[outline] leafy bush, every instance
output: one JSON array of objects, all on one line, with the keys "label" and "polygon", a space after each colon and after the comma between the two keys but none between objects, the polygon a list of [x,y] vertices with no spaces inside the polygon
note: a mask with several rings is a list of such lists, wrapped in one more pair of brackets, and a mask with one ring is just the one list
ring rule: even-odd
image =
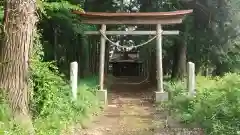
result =
[{"label": "leafy bush", "polygon": [[32,111],[34,115],[35,121],[34,121],[37,132],[40,135],[51,134],[60,134],[61,131],[69,125],[73,124],[76,122],[80,122],[91,114],[92,109],[96,109],[99,105],[96,99],[95,94],[96,78],[88,78],[85,80],[80,80],[81,84],[79,88],[78,97],[77,101],[72,101],[72,95],[70,87],[66,81],[64,80],[64,76],[59,73],[54,63],[50,62],[45,62],[41,61],[41,47],[40,40],[35,40],[35,52],[33,52],[32,62],[31,67],[33,90],[33,96]]},{"label": "leafy bush", "polygon": [[8,128],[11,127],[9,120],[10,116],[9,117],[9,113],[10,115],[8,107],[4,98],[3,99],[4,95],[1,90],[0,92],[0,134],[4,134],[4,133],[8,132]]},{"label": "leafy bush", "polygon": [[172,95],[169,106],[173,111],[175,115],[181,118],[182,122],[189,123],[196,123],[200,125],[205,130],[207,134],[214,135],[224,135],[228,134],[231,135],[235,135],[239,134],[240,130],[240,105],[239,107],[240,101],[240,75],[235,73],[236,74],[227,74],[221,78],[208,78],[197,76],[197,93],[195,97],[189,97],[186,90],[184,85],[180,83],[172,83],[167,85],[172,89],[170,91]]},{"label": "leafy bush", "polygon": [[[90,117],[91,114],[98,109],[100,105],[95,95],[96,95],[97,77],[92,77],[81,80],[80,81],[78,93],[78,97],[77,101],[72,101],[72,95],[70,87],[67,81],[64,80],[65,77],[59,73],[56,67],[53,62],[45,62],[41,59],[43,55],[40,40],[40,36],[38,35],[35,40],[34,47],[32,54],[31,62],[30,67],[31,74],[30,79],[30,83],[32,87],[33,92],[31,102],[31,110],[33,117],[33,123],[36,130],[36,134],[41,135],[49,135],[60,134],[64,130],[77,123],[84,124],[83,122]],[[10,111],[7,104],[2,97],[5,97],[2,95],[0,95],[0,134],[10,134],[22,135],[24,134],[22,130],[19,130],[11,119]]]},{"label": "leafy bush", "polygon": [[17,125],[16,125],[12,119],[11,114],[11,112],[6,100],[5,99],[4,97],[6,97],[5,93],[2,92],[4,91],[0,91],[0,135],[21,135],[25,133],[23,129],[22,129]]}]

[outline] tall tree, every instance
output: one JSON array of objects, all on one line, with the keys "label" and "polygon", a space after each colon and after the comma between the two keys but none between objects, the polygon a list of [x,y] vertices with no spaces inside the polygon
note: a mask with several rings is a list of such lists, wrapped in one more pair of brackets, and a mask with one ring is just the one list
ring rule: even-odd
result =
[{"label": "tall tree", "polygon": [[5,91],[6,91],[8,100],[11,108],[14,120],[19,124],[26,130],[27,129],[33,131],[29,109],[28,104],[29,106],[29,95],[30,93],[28,85],[28,78],[29,58],[29,54],[32,43],[34,37],[34,33],[35,25],[37,18],[35,14],[36,6],[36,0],[5,0],[5,6],[3,24],[3,30],[2,34],[3,38],[0,48],[0,73],[1,71],[0,78],[0,88]]}]

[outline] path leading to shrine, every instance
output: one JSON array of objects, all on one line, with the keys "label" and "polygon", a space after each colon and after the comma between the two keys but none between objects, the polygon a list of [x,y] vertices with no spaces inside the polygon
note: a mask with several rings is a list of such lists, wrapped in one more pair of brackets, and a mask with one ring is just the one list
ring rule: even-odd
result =
[{"label": "path leading to shrine", "polygon": [[81,131],[80,135],[153,135],[156,131],[156,127],[160,128],[165,126],[165,120],[164,116],[161,120],[155,118],[156,112],[152,99],[153,93],[150,88],[146,85],[123,85],[119,84],[117,85],[113,85],[111,89],[108,93],[108,107],[104,110],[103,114],[96,118],[87,130]]},{"label": "path leading to shrine", "polygon": [[[82,129],[78,131],[75,135],[170,135],[174,133],[168,130],[167,129],[169,122],[167,117],[168,115],[167,111],[160,107],[155,107],[155,104],[153,102],[153,89],[147,85],[132,85],[114,84],[108,92],[108,105],[100,115],[96,117],[93,121],[88,127],[87,129]],[[173,125],[176,123],[170,121]]]}]

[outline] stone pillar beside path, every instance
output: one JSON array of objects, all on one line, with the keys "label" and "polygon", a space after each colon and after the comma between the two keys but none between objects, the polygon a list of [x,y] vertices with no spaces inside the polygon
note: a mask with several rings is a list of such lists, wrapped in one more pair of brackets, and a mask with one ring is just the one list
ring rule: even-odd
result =
[{"label": "stone pillar beside path", "polygon": [[194,96],[196,93],[196,81],[195,68],[195,64],[191,62],[188,62],[187,71],[188,71],[187,86],[189,96]]},{"label": "stone pillar beside path", "polygon": [[70,75],[71,89],[72,90],[73,100],[77,100],[77,91],[78,87],[77,89],[78,82],[77,79],[78,81],[78,63],[76,62],[71,62],[70,67]]}]

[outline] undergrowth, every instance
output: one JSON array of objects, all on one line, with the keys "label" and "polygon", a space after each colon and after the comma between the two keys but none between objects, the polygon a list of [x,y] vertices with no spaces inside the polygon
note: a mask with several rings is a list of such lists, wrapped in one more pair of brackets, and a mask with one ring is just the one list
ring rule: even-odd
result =
[{"label": "undergrowth", "polygon": [[171,98],[168,104],[174,115],[178,118],[183,122],[188,124],[197,123],[201,128],[205,130],[206,134],[213,135],[236,135],[240,134],[240,105],[239,107],[240,101],[240,75],[236,73],[228,74],[221,78],[213,78],[209,77],[197,76],[196,96],[190,98],[186,89],[186,85],[182,82],[170,82],[166,85],[171,94]]},{"label": "undergrowth", "polygon": [[[79,83],[78,96],[77,101],[72,101],[72,95],[70,87],[69,82],[64,79],[65,77],[59,73],[58,69],[53,62],[44,62],[42,58],[43,56],[42,50],[42,46],[40,40],[40,35],[35,40],[34,45],[34,49],[32,55],[30,67],[30,86],[32,86],[32,95],[30,107],[33,118],[33,124],[37,135],[57,135],[61,134],[65,130],[69,130],[73,126],[78,123],[82,125],[84,121],[91,117],[91,114],[99,109],[100,105],[95,95],[97,82],[97,77],[90,77],[85,79],[79,80],[80,84]],[[0,100],[0,134],[13,135],[24,135],[24,130],[20,130],[14,123],[11,119],[10,111],[7,104],[4,99],[2,94]]]}]

